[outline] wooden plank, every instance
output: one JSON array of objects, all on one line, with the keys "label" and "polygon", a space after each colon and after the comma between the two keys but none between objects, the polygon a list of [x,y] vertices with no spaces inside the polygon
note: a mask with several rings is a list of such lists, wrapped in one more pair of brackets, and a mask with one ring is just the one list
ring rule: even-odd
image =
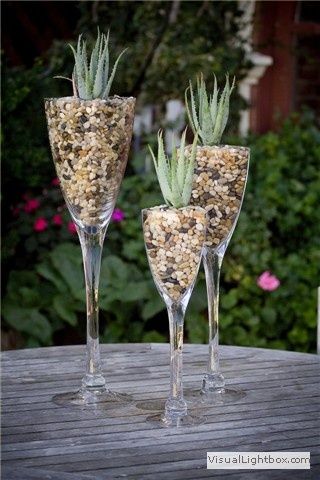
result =
[{"label": "wooden plank", "polygon": [[[314,396],[315,398],[319,397],[319,388],[317,383],[304,384],[300,383],[285,385],[277,387],[272,383],[268,385],[259,384],[259,389],[257,383],[245,384],[244,390],[247,395],[238,401],[239,404],[252,404],[267,400],[276,402],[282,399],[290,398],[291,395],[295,395],[299,398]],[[129,392],[132,396],[134,402],[140,405],[142,401],[165,400],[168,394],[169,384],[161,385],[159,380],[159,385],[155,386],[152,392],[150,388],[141,385],[123,384],[109,384],[110,388],[115,391]],[[57,387],[49,390],[41,396],[37,410],[40,415],[48,415],[47,410],[52,411],[52,416],[59,415],[60,408],[51,401],[54,395],[77,390],[77,385],[71,386],[68,390],[64,387]],[[3,406],[3,411],[8,411],[5,419],[15,418],[14,414],[21,410],[21,413],[32,410],[32,402],[27,395],[25,405],[20,408],[21,402],[17,400],[17,407],[15,411],[13,404],[14,397],[10,397],[10,403]],[[109,410],[114,407],[119,408],[119,406],[109,403],[107,404],[98,404],[96,411],[97,415],[100,411]],[[199,382],[196,382],[193,389],[191,391],[198,395]],[[229,387],[242,387],[242,384],[234,384]],[[19,396],[23,402],[23,395]],[[34,396],[35,400],[38,397]]]},{"label": "wooden plank", "polygon": [[[185,470],[193,469],[197,468],[202,469],[206,469],[206,454],[207,450],[200,451],[196,450],[184,451],[181,456],[176,453],[172,454],[168,452],[164,455],[159,455],[155,454],[147,457],[144,455],[127,458],[109,460],[104,458],[103,451],[98,459],[98,457],[93,460],[72,462],[69,461],[63,464],[48,464],[49,468],[55,468],[55,470],[68,471],[77,472],[75,471],[94,473],[103,470],[107,470],[108,474],[112,474],[116,477],[122,475],[128,475],[133,474],[138,476],[147,473],[154,473],[158,471],[164,472],[168,471],[173,472],[178,472],[182,478]],[[319,465],[320,459],[320,453],[313,455],[313,465]],[[25,461],[21,461],[23,464]]]},{"label": "wooden plank", "polygon": [[[132,480],[198,479],[211,477],[214,473],[205,471],[206,451],[217,449],[236,450],[240,448],[246,450],[311,450],[315,466],[320,465],[319,428],[317,423],[319,360],[318,356],[299,353],[274,351],[241,347],[222,347],[224,372],[230,376],[233,385],[244,387],[248,394],[236,404],[205,407],[208,423],[201,426],[179,430],[160,429],[144,420],[152,413],[133,407],[111,408],[96,410],[58,407],[50,401],[53,394],[76,388],[83,373],[83,346],[55,348],[4,353],[4,383],[3,458],[5,467],[27,470],[24,476],[22,470],[12,478],[37,479],[50,469],[48,475],[61,475],[52,479],[67,480],[66,474],[76,475],[79,480],[85,475],[96,480],[127,477]],[[168,344],[102,346],[104,370],[112,388],[120,390],[130,390],[138,401],[166,397],[169,379]],[[188,346],[185,350],[185,379],[187,385],[197,387],[200,383],[207,355],[207,346]],[[238,479],[232,471],[214,472],[215,479],[223,478]],[[242,478],[269,480],[259,471],[259,477],[249,472]]]},{"label": "wooden plank", "polygon": [[[240,373],[239,380],[244,381],[251,381],[255,378],[267,378],[271,377],[280,380],[284,375],[284,378],[302,378],[306,376],[319,375],[319,364],[293,364],[287,365],[283,362],[280,366],[278,362],[268,364],[264,363],[261,369],[258,364],[253,368],[246,369],[243,374],[244,366],[240,364],[240,368],[231,369],[225,368],[226,376],[232,372],[232,376],[238,377]],[[49,376],[47,370],[44,372],[38,371],[36,378],[30,377],[21,378],[16,368],[14,369],[16,376],[12,375],[8,368],[6,375],[2,376],[5,383],[4,387],[5,391],[10,391],[10,387],[16,389],[18,385],[23,385],[25,391],[30,390],[34,390],[33,384],[37,381],[39,391],[48,384],[54,384],[57,382],[68,385],[70,381],[75,380],[81,373],[80,367],[76,374],[68,373],[62,374],[62,367],[61,363],[56,374],[53,379],[52,372]],[[113,371],[108,373],[108,378],[122,378],[129,377],[135,380],[140,378],[146,374],[152,377],[166,377],[168,373],[169,367],[168,362],[164,365],[144,365],[143,367],[139,365],[134,366],[130,365],[123,367],[121,371],[117,374]],[[184,365],[185,372],[188,376],[195,375],[200,376],[199,367],[193,364]]]},{"label": "wooden plank", "polygon": [[[95,452],[104,451],[103,458],[116,458],[135,456],[139,451],[146,455],[153,452],[160,453],[168,453],[168,445],[167,438],[152,440],[146,443],[140,442],[135,442],[134,446],[128,441],[124,446],[122,442],[112,442],[106,435],[100,434],[91,437],[90,442],[81,442],[81,439],[76,440],[65,439],[65,441],[53,442],[47,440],[30,442],[26,450],[23,443],[19,443],[8,445],[3,450],[3,456],[4,460],[14,460],[38,458],[44,456],[60,456],[61,452],[65,455],[72,455],[85,453],[89,450]],[[260,436],[250,433],[247,435],[237,435],[237,431],[233,436],[228,437],[208,435],[203,438],[193,435],[193,439],[187,438],[186,440],[183,436],[175,437],[175,441],[171,443],[170,452],[183,452],[187,450],[194,450],[195,444],[198,450],[208,448],[208,442],[210,442],[210,448],[228,449],[236,447],[240,444],[248,449],[248,445],[254,445],[262,450],[262,445],[269,449],[267,451],[277,451],[278,448],[292,449],[297,448],[320,447],[320,439],[314,428],[312,436],[305,436],[301,437],[301,432],[294,438],[286,439],[283,434],[281,439],[276,435],[272,435],[272,439],[262,441]]]},{"label": "wooden plank", "polygon": [[[273,394],[277,396],[282,393],[285,394],[285,390],[292,389],[301,392],[301,397],[306,396],[313,393],[315,397],[319,396],[318,385],[316,382],[320,377],[313,377],[311,383],[302,383],[294,379],[282,380],[281,386],[278,386],[276,381],[266,381],[259,383],[250,382],[246,383],[237,383],[232,385],[232,387],[242,388],[248,398],[243,397],[242,402],[246,401],[250,404],[254,398],[256,403],[265,394],[267,390],[273,389]],[[27,391],[24,397],[22,394],[16,397],[10,395],[10,397],[3,397],[6,401],[3,412],[10,413],[25,412],[35,410],[55,410],[59,407],[51,400],[57,393],[66,393],[66,388],[57,386],[44,391],[38,396],[34,395],[30,396]],[[143,385],[137,386],[138,382],[134,387],[131,383],[115,384],[109,384],[113,390],[127,392],[131,394],[134,402],[135,400],[138,404],[144,399],[165,399],[168,393],[169,386],[159,381],[156,390],[151,391],[150,384],[143,389]],[[187,400],[193,392],[193,398],[198,398],[200,404],[200,394],[198,394],[200,382],[195,382],[193,390],[190,386],[185,393]],[[68,391],[77,391],[76,385]]]},{"label": "wooden plank", "polygon": [[[115,442],[134,441],[139,438],[146,439],[145,446],[149,445],[155,435],[159,438],[164,438],[168,441],[169,437],[176,435],[176,436],[184,439],[185,444],[191,442],[191,449],[193,444],[199,440],[208,440],[211,436],[212,428],[212,424],[202,425],[200,433],[196,427],[185,429],[185,433],[177,432],[169,432],[164,429],[160,430],[149,424],[139,429],[135,429],[130,426],[125,426],[124,431],[117,431],[113,433],[112,429],[104,436],[105,440],[101,448],[105,450],[105,444],[110,442],[111,444]],[[250,436],[256,435],[256,440],[261,434],[265,435],[269,433],[299,430],[301,436],[305,428],[314,428],[314,421],[301,420],[284,422],[279,420],[272,423],[267,422],[265,423],[251,424],[243,426],[251,422],[243,422],[243,425],[236,421],[233,429],[232,424],[225,422],[225,427],[221,422],[216,429],[217,437],[221,439],[245,435]],[[67,446],[52,448],[48,446],[51,442],[48,442],[46,447],[38,450],[43,453],[43,457],[36,455],[31,451],[3,452],[3,460],[14,460],[19,457],[21,465],[50,465],[49,460],[50,456],[55,457],[55,464],[59,463],[59,456],[63,455],[62,462],[79,462],[83,459],[83,455],[74,453],[74,448],[71,448],[71,452],[69,455]],[[86,460],[100,457],[100,453],[92,450],[89,444]],[[198,435],[191,441],[189,437],[192,433]],[[81,446],[81,451],[86,451],[85,447]],[[30,460],[22,460],[22,458],[28,458],[29,455]],[[73,446],[78,442],[75,439]],[[51,456],[49,452],[53,452]]]},{"label": "wooden plank", "polygon": [[[208,471],[198,469],[196,470],[190,469],[187,471],[183,472],[183,479],[197,480],[201,480],[204,478],[213,478],[216,480],[225,480],[226,478],[232,480],[289,480],[301,480],[301,471],[294,471],[290,470],[290,475],[288,478],[288,473],[283,471],[271,470],[258,471],[256,470],[242,470],[237,473],[232,473],[228,471],[223,471],[224,473],[218,473],[219,471],[212,472],[212,470]],[[157,480],[181,480],[182,478],[179,472],[159,472],[157,475]],[[129,475],[125,477],[130,479],[139,480],[155,480],[154,474],[146,474],[138,477]],[[310,471],[305,471],[306,472],[305,480],[319,480],[318,474]]]},{"label": "wooden plank", "polygon": [[[71,358],[80,363],[85,357],[85,346],[67,346],[65,347],[46,347],[46,352],[44,356],[42,348],[6,351],[1,354],[3,364],[7,363],[15,366],[28,364],[31,359],[33,364],[38,359],[41,364],[54,363],[59,363],[62,361],[67,361]],[[241,359],[269,360],[271,359],[284,361],[284,359],[298,361],[317,361],[317,355],[313,354],[306,354],[299,352],[295,352],[265,349],[241,347],[221,346],[220,351],[222,361]],[[105,344],[101,346],[101,355],[102,359],[109,354],[111,358],[117,359],[132,355],[144,353],[153,358],[157,358],[157,354],[169,355],[169,344]],[[194,349],[195,345],[187,345],[184,346],[184,357],[187,362],[189,357],[199,358],[199,356],[206,357],[209,348],[205,345],[197,345],[197,350]]]},{"label": "wooden plank", "polygon": [[71,473],[50,471],[47,469],[44,470],[40,469],[32,469],[17,467],[10,467],[6,465],[2,467],[1,476],[2,480],[97,480],[102,477],[96,474],[92,475],[84,474],[79,474],[79,471],[75,474]]},{"label": "wooden plank", "polygon": [[[35,422],[29,411],[17,413],[7,413],[3,421],[3,426],[8,427],[16,425],[18,417],[24,420],[24,425],[34,425],[35,423],[49,423],[70,420],[81,420],[84,416],[87,418],[98,418],[107,414],[108,418],[139,414],[140,408],[138,412],[132,411],[134,405],[130,406],[111,404],[99,404],[94,411],[89,408],[69,408],[56,406],[53,408],[38,410],[36,416],[37,418]],[[313,403],[318,404],[319,398],[316,393],[318,389],[317,385],[303,391],[299,390],[297,392],[296,387],[284,387],[278,390],[274,389],[266,392],[264,389],[252,392],[238,402],[237,406],[245,405],[249,406],[248,411],[253,412],[260,409],[261,402],[269,402],[270,407],[280,401],[288,399],[295,395],[303,402],[306,396],[308,404]],[[146,394],[145,398],[138,399],[137,405],[143,407],[144,401],[149,399],[164,401],[166,397],[157,395]],[[217,412],[215,405],[208,407],[196,404],[193,408],[206,409],[209,415]],[[311,395],[313,398],[308,400]]]},{"label": "wooden plank", "polygon": [[[125,423],[129,422],[127,416],[131,416],[132,423],[140,422],[140,415],[145,416],[147,411],[136,409],[134,416],[125,410],[123,412],[110,415],[94,415],[84,420],[82,415],[78,415],[71,420],[69,411],[62,416],[61,414],[59,422],[46,422],[36,423],[36,421],[31,424],[11,425],[10,426],[2,425],[2,431],[3,435],[8,435],[25,434],[46,432],[49,428],[51,432],[59,431],[63,437],[66,431],[70,431],[74,424],[79,430],[111,424],[111,425]],[[303,398],[307,402],[307,406],[301,403],[302,399],[298,397],[290,398],[277,402],[276,408],[272,402],[264,402],[257,404],[236,404],[236,406],[228,404],[222,406],[218,405],[214,407],[214,411],[217,416],[226,416],[233,415],[236,411],[241,419],[243,412],[251,411],[252,417],[263,414],[266,417],[279,414],[284,411],[288,414],[304,412],[309,413],[319,410],[318,401],[314,396]]]},{"label": "wooden plank", "polygon": [[[182,472],[183,476],[178,472],[171,471],[165,472],[158,471],[155,478],[155,474],[140,474],[138,478],[135,474],[125,476],[129,480],[180,480],[184,479],[189,480],[200,480],[210,478],[216,480],[290,480],[319,480],[319,471],[309,470],[298,471],[296,470],[265,470],[261,471],[257,470],[207,470],[201,467],[196,469],[191,468]],[[99,471],[94,473],[99,476]]]}]

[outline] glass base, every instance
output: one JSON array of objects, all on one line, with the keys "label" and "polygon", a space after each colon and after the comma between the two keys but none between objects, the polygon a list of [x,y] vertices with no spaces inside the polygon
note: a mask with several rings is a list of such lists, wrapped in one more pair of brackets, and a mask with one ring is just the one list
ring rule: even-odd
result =
[{"label": "glass base", "polygon": [[243,390],[239,389],[227,388],[223,387],[221,388],[217,388],[213,390],[186,390],[185,395],[185,399],[190,406],[213,405],[219,405],[236,403],[246,396],[246,394]]},{"label": "glass base", "polygon": [[55,395],[52,399],[54,403],[60,406],[67,407],[73,406],[80,407],[84,407],[104,409],[112,409],[116,405],[123,405],[132,404],[133,400],[131,396],[123,393],[114,392],[106,388],[92,389],[87,388],[83,388],[76,392],[69,392]]},{"label": "glass base", "polygon": [[169,428],[173,428],[190,427],[203,424],[206,420],[206,417],[202,416],[198,416],[186,413],[188,414],[181,416],[169,416],[164,413],[159,414],[147,417],[147,422],[152,423],[159,427]]}]

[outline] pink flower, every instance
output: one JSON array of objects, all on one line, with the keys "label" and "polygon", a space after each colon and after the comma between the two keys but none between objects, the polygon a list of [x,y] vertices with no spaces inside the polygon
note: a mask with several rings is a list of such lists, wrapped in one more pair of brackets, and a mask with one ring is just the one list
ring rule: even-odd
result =
[{"label": "pink flower", "polygon": [[40,202],[36,199],[27,199],[25,204],[24,207],[24,211],[27,213],[31,213],[38,209],[40,206]]},{"label": "pink flower", "polygon": [[62,217],[60,214],[55,214],[52,219],[53,224],[57,226],[61,226],[63,222]]},{"label": "pink flower", "polygon": [[57,177],[55,178],[51,181],[51,185],[54,186],[58,186],[60,183],[59,179]]},{"label": "pink flower", "polygon": [[71,234],[75,234],[77,232],[76,227],[74,222],[70,221],[69,223],[68,221],[68,230]]},{"label": "pink flower", "polygon": [[46,219],[42,217],[40,217],[36,219],[34,223],[34,227],[33,227],[35,231],[40,232],[41,232],[47,229],[48,225],[48,223]]},{"label": "pink flower", "polygon": [[257,281],[257,285],[262,289],[266,291],[272,291],[276,290],[279,286],[280,285],[280,281],[276,276],[272,275],[269,271],[265,271],[258,277]]},{"label": "pink flower", "polygon": [[121,209],[115,209],[113,212],[112,217],[112,221],[119,223],[119,222],[123,221],[125,216],[124,213]]}]

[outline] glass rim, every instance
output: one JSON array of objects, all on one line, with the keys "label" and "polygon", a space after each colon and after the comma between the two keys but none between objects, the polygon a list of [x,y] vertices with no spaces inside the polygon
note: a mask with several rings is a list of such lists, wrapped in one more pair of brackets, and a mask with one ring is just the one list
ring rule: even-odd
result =
[{"label": "glass rim", "polygon": [[70,96],[56,97],[43,97],[44,102],[51,101],[79,101],[84,103],[89,102],[91,103],[97,101],[95,102],[111,103],[115,100],[132,100],[136,101],[136,97],[130,96],[128,97],[115,95],[111,96],[106,99],[97,98],[93,99],[82,99],[79,97],[72,95],[68,95]]},{"label": "glass rim", "polygon": [[194,210],[197,210],[206,212],[205,208],[199,205],[189,205],[182,207],[177,208],[172,206],[168,206],[167,204],[162,204],[160,205],[159,205],[151,207],[146,207],[142,209],[141,208],[141,212],[147,211],[160,209],[162,208],[166,208],[169,210],[176,211],[180,211],[187,208],[190,208]]}]

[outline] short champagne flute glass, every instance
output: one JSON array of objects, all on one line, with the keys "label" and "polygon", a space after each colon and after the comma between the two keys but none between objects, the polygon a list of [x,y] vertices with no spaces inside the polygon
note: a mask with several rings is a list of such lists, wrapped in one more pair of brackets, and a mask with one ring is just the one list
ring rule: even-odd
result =
[{"label": "short champagne flute glass", "polygon": [[183,374],[182,363],[184,316],[195,282],[200,264],[206,229],[206,211],[199,207],[190,206],[179,208],[160,206],[142,210],[143,231],[146,250],[150,268],[158,291],[165,303],[168,311],[170,336],[170,393],[165,403],[165,409],[163,414],[148,417],[148,421],[156,422],[164,427],[177,427],[185,425],[193,425],[204,422],[203,418],[189,414],[186,402],[183,395]]},{"label": "short champagne flute glass", "polygon": [[89,405],[103,402],[128,400],[126,395],[114,392],[109,389],[102,373],[99,343],[98,292],[102,249],[106,232],[115,204],[125,169],[132,135],[135,102],[135,98],[111,97],[104,99],[83,100],[75,96],[71,97],[45,99],[45,108],[52,155],[63,195],[79,236],[82,251],[86,289],[87,315],[87,344],[86,371],[79,391],[54,396],[54,401],[59,404]]}]

